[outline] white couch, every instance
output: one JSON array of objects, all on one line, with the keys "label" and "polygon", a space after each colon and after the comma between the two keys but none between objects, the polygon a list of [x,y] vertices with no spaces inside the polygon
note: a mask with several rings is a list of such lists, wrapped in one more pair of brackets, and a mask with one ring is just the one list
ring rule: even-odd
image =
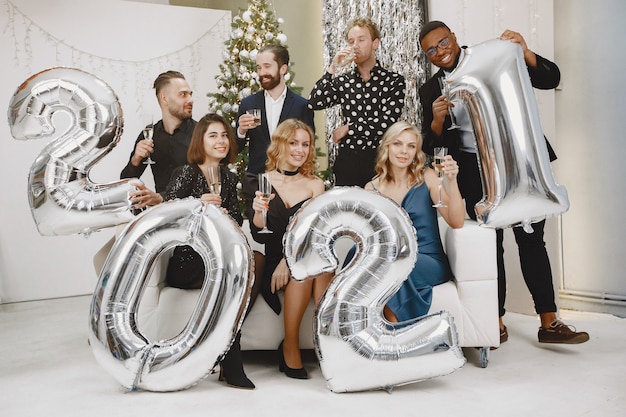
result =
[{"label": "white couch", "polygon": [[[473,221],[467,219],[462,229],[452,229],[440,218],[440,228],[445,250],[456,279],[433,288],[433,300],[430,312],[445,310],[452,314],[458,332],[460,347],[480,347],[480,365],[487,366],[489,347],[499,345],[496,251],[494,230],[480,227]],[[142,333],[151,340],[161,340],[175,336],[183,329],[193,310],[200,290],[184,290],[164,286],[163,280],[169,255],[165,253],[158,262],[140,303],[137,324]],[[243,325],[241,342],[242,350],[275,350],[284,337],[283,315],[277,316],[259,295]],[[313,323],[314,307],[312,301],[307,310],[301,327],[300,340],[302,349],[313,349]],[[93,260],[98,274],[110,247],[104,246]],[[252,248],[263,252],[263,247],[251,239],[246,220],[244,229]],[[337,249],[337,253],[348,251],[346,247]]]}]

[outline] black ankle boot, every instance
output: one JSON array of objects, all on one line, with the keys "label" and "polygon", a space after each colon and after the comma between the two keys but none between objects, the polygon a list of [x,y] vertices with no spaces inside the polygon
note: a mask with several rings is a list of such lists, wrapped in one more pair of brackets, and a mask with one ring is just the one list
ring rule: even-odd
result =
[{"label": "black ankle boot", "polygon": [[248,378],[244,372],[240,348],[240,332],[238,332],[234,341],[229,351],[219,365],[221,366],[219,380],[224,381],[230,386],[237,388],[254,389],[255,385]]}]

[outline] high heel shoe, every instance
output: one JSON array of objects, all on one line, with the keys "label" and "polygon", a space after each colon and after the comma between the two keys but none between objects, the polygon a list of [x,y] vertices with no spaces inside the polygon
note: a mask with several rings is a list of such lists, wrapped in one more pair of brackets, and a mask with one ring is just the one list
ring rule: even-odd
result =
[{"label": "high heel shoe", "polygon": [[240,344],[240,333],[237,333],[236,337],[229,351],[221,362],[220,367],[219,381],[225,381],[227,385],[237,388],[248,389],[254,389],[255,387],[254,383],[247,377],[244,371],[241,357]]},{"label": "high heel shoe", "polygon": [[298,379],[308,379],[308,373],[304,367],[300,368],[291,368],[287,366],[285,361],[283,347],[283,341],[280,345],[278,349],[279,361],[279,371],[284,372],[286,376],[291,378]]}]

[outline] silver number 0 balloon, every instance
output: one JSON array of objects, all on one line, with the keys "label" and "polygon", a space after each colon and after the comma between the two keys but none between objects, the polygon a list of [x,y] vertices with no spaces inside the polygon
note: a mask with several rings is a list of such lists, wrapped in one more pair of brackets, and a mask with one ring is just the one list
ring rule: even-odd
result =
[{"label": "silver number 0 balloon", "polygon": [[[143,389],[151,391],[171,391],[187,388],[208,374],[228,349],[243,321],[254,277],[251,250],[243,233],[236,223],[216,206],[202,203],[197,199],[183,199],[164,203],[145,212],[128,225],[116,241],[104,264],[92,301],[90,315],[90,343],[96,359],[120,384],[130,389]],[[161,254],[169,248],[181,244],[191,245],[203,258],[205,265],[205,281],[195,308],[185,328],[176,336],[170,339],[153,341],[146,338],[136,324],[136,318],[142,294],[149,280],[153,266]]]},{"label": "silver number 0 balloon", "polygon": [[298,280],[313,278],[323,273],[335,271],[338,266],[334,243],[344,235],[356,241],[357,249],[355,257],[334,279],[320,302],[315,319],[315,344],[322,371],[331,390],[335,392],[367,390],[378,388],[389,389],[393,386],[430,378],[452,372],[464,364],[465,360],[458,345],[456,330],[451,316],[445,312],[417,319],[400,327],[391,326],[383,317],[382,310],[385,303],[398,289],[413,267],[417,254],[417,243],[414,229],[406,212],[392,200],[379,194],[354,187],[335,187],[305,204],[292,218],[285,236],[285,255],[293,277]]},{"label": "silver number 0 balloon", "polygon": [[568,211],[569,203],[566,188],[556,184],[551,168],[546,144],[542,130],[535,96],[520,46],[509,41],[495,39],[466,48],[464,58],[446,80],[450,85],[451,95],[459,97],[463,102],[471,120],[475,135],[482,180],[484,197],[475,207],[478,220],[487,227],[501,228],[522,225],[526,231],[531,232],[530,223]]},{"label": "silver number 0 balloon", "polygon": [[[61,235],[84,233],[128,222],[133,216],[128,194],[134,187],[126,180],[103,184],[95,184],[89,180],[89,170],[115,147],[121,137],[123,125],[122,109],[116,95],[108,85],[93,75],[77,69],[57,67],[45,70],[33,75],[17,88],[9,103],[8,118],[12,136],[19,140],[42,139],[52,139],[31,166],[28,182],[28,194],[32,214],[40,235]],[[60,133],[53,121],[53,115],[59,111],[68,114],[70,118],[69,126]]]}]

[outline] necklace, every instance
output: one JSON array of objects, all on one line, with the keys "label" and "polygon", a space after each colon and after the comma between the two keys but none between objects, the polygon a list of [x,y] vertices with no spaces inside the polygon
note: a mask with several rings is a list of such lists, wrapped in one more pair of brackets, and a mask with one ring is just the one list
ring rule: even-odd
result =
[{"label": "necklace", "polygon": [[276,171],[281,174],[287,176],[294,176],[298,174],[299,172],[299,168],[294,171],[282,170],[278,168],[276,168]]}]

